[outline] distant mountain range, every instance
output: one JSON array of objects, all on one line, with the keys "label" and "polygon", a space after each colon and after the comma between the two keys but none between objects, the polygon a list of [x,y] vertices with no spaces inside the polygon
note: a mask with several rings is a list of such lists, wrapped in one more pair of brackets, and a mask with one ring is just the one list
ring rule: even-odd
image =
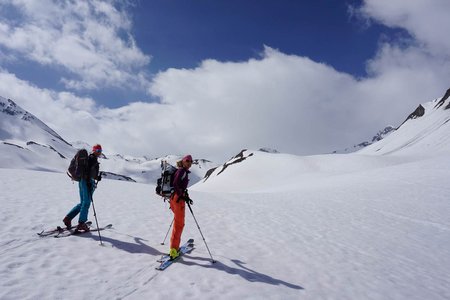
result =
[{"label": "distant mountain range", "polygon": [[[68,142],[38,118],[18,105],[10,99],[6,99],[0,96],[0,154],[2,158],[0,162],[0,168],[40,170],[65,173],[72,158],[78,149],[85,148],[89,150],[92,146],[80,141],[72,143]],[[182,157],[175,155],[170,155],[158,158],[140,157],[133,157],[121,154],[103,154],[100,161],[101,165],[101,170],[105,173],[104,178],[149,183],[155,183],[160,174],[161,161],[166,160],[173,165]],[[191,182],[195,182],[203,178],[207,170],[216,165],[209,161],[204,159],[195,159],[192,168]]]},{"label": "distant mountain range", "polygon": [[[0,97],[0,154],[2,158],[0,162],[0,168],[40,170],[65,173],[71,159],[79,148],[91,148],[87,143],[80,141],[70,143],[31,113],[23,109],[11,100]],[[337,154],[354,153],[373,155],[382,155],[394,153],[402,153],[426,155],[430,153],[450,151],[450,88],[443,97],[420,105],[406,119],[397,129],[391,126],[379,131],[372,139],[333,153]],[[155,183],[160,174],[161,161],[165,160],[173,164],[182,157],[175,155],[155,158],[145,157],[134,157],[122,154],[103,154],[101,161],[101,170],[105,172],[105,178],[148,183]],[[207,180],[211,177],[218,176],[231,166],[242,163],[250,158],[254,151],[248,150],[243,150],[224,164],[219,165],[205,159],[199,159],[195,160],[192,168],[191,183],[199,182],[203,177]],[[277,150],[269,148],[262,148],[258,151],[272,156],[280,154]]]},{"label": "distant mountain range", "polygon": [[350,153],[358,151],[368,146],[381,140],[396,130],[397,129],[392,126],[387,126],[387,127],[382,130],[381,130],[374,135],[370,141],[365,141],[352,146],[353,147],[346,148],[342,150],[336,150],[332,153],[337,154]]}]

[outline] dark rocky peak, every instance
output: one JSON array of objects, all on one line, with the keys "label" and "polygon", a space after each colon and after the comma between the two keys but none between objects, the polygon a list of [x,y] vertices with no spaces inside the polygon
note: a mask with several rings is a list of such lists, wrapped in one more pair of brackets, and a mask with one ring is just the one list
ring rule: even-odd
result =
[{"label": "dark rocky peak", "polygon": [[242,149],[237,155],[233,157],[227,162],[221,166],[214,168],[211,169],[207,171],[204,177],[204,182],[212,175],[215,170],[220,170],[217,174],[217,176],[224,172],[229,166],[240,163],[249,157],[253,156],[253,154],[251,151],[246,157],[245,155],[245,151],[246,153],[247,149]]},{"label": "dark rocky peak", "polygon": [[0,104],[1,112],[5,113],[12,116],[22,116],[21,119],[25,121],[31,121],[38,120],[35,116],[23,109],[14,102],[13,100],[0,97]]},{"label": "dark rocky peak", "polygon": [[[442,106],[445,102],[450,96],[450,89],[448,89],[442,98],[436,105],[435,107],[436,109]],[[450,103],[444,108],[445,109],[449,109],[450,107]]]},{"label": "dark rocky peak", "polygon": [[6,99],[2,97],[0,97],[0,104],[1,112],[13,116],[20,115],[24,115],[26,112],[18,106],[15,102],[10,99]]},{"label": "dark rocky peak", "polygon": [[404,123],[411,119],[416,119],[422,117],[425,113],[425,108],[420,104],[413,113],[410,114],[406,119],[397,129],[401,127]]}]

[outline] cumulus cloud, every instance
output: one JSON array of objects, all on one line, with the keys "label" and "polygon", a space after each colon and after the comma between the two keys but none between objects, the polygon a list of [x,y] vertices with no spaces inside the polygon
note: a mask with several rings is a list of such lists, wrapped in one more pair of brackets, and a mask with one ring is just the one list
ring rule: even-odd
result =
[{"label": "cumulus cloud", "polygon": [[411,0],[407,1],[397,0],[365,0],[363,5],[359,8],[359,12],[365,17],[390,27],[397,28],[402,28],[408,31],[415,39],[418,43],[423,45],[427,50],[435,54],[448,56],[450,52],[450,39],[448,39],[448,28],[450,28],[450,18],[447,17],[450,10],[450,2],[446,0]]},{"label": "cumulus cloud", "polygon": [[199,136],[185,143],[195,149],[206,149],[210,152],[247,147],[255,148],[266,146],[277,148],[282,151],[301,154],[323,153],[369,139],[374,133],[388,125],[398,125],[419,103],[431,100],[445,89],[449,73],[447,65],[436,62],[430,65],[430,57],[426,53],[385,45],[370,63],[372,76],[361,79],[337,71],[331,67],[306,58],[282,53],[278,50],[266,47],[261,58],[237,63],[224,63],[212,60],[204,61],[198,68],[191,70],[170,69],[155,77],[151,91],[161,98],[161,102],[178,108],[180,124],[190,124],[176,129],[184,136]]},{"label": "cumulus cloud", "polygon": [[150,56],[143,53],[137,46],[130,32],[132,25],[130,18],[126,13],[115,8],[114,3],[119,1],[62,1],[46,0],[38,1],[16,0],[5,0],[0,3],[0,11],[3,16],[0,20],[0,47],[11,56],[22,57],[40,64],[66,70],[70,76],[61,77],[61,82],[65,84],[67,88],[78,90],[85,89],[96,89],[114,86],[124,86],[146,90],[149,79],[141,80],[148,77],[142,69],[150,62]]},{"label": "cumulus cloud", "polygon": [[[355,9],[364,17],[387,26],[403,28],[414,38],[408,42],[391,39],[380,43],[379,51],[367,64],[368,75],[364,78],[355,78],[348,74],[336,71],[333,67],[301,56],[288,55],[266,45],[260,56],[241,62],[220,62],[212,59],[203,61],[198,67],[191,69],[169,69],[155,75],[149,88],[150,93],[159,99],[160,103],[134,103],[115,109],[98,107],[93,99],[79,97],[72,93],[59,93],[39,88],[18,78],[4,70],[0,70],[0,95],[13,98],[70,140],[84,140],[90,143],[101,142],[109,153],[119,152],[124,154],[159,156],[159,155],[192,153],[196,157],[208,158],[221,162],[243,148],[272,147],[284,152],[299,154],[325,153],[366,140],[386,125],[399,125],[418,104],[439,97],[449,87],[450,65],[446,42],[440,40],[447,28],[437,26],[431,38],[422,27],[438,17],[446,4],[440,0],[428,1],[427,9],[423,7],[424,1],[377,0],[364,2],[362,6]],[[41,49],[40,58],[53,60],[57,52],[52,50],[51,56],[45,53],[46,49]],[[0,24],[0,32],[18,32],[7,24]],[[78,62],[67,62],[68,67],[76,70],[85,68]],[[78,36],[62,35],[61,39],[71,39],[76,46]],[[96,52],[87,52],[85,64],[90,64],[89,54],[95,56]],[[123,17],[119,14],[113,14],[118,21]],[[14,41],[19,45],[24,43],[18,38]]]}]

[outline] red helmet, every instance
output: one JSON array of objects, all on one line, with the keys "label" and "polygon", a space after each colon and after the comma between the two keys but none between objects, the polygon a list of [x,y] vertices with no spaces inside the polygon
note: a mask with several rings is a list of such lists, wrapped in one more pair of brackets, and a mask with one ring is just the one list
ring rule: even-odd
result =
[{"label": "red helmet", "polygon": [[100,152],[101,154],[102,150],[102,146],[99,144],[97,144],[93,146],[92,151],[93,152]]}]

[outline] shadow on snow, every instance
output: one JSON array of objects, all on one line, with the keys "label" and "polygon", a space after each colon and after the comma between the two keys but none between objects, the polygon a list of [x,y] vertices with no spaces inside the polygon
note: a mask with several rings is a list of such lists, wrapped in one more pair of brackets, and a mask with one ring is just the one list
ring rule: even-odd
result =
[{"label": "shadow on snow", "polygon": [[[233,275],[239,275],[244,279],[250,282],[259,282],[274,285],[283,285],[289,288],[300,290],[305,290],[301,286],[286,282],[261,273],[251,269],[245,266],[244,267],[245,263],[239,260],[234,259],[230,260],[238,267],[228,266],[220,261],[216,261],[213,265],[213,263],[207,264],[201,264],[194,262],[186,261],[184,260],[179,262],[186,265],[197,265],[206,268],[216,269],[227,273]],[[211,262],[210,258],[198,257],[194,257],[190,255],[186,254],[186,258],[202,261],[206,261]]]},{"label": "shadow on snow", "polygon": [[[113,247],[124,251],[129,253],[136,254],[142,253],[143,254],[149,254],[155,256],[161,255],[165,254],[154,248],[149,246],[143,242],[144,239],[138,237],[134,237],[130,236],[134,239],[134,243],[132,242],[127,242],[112,238],[108,237],[102,235],[101,238],[102,242],[110,243]],[[78,237],[89,238],[93,239],[100,242],[99,236],[98,236],[96,231],[91,231],[89,234],[78,235]]]},{"label": "shadow on snow", "polygon": [[[229,266],[217,260],[213,265],[209,258],[199,257],[195,257],[188,254],[183,255],[190,259],[199,261],[210,262],[209,264],[204,264],[182,259],[178,262],[185,265],[195,265],[207,268],[220,270],[232,275],[238,275],[250,282],[259,282],[274,285],[283,285],[289,288],[300,290],[305,290],[302,286],[290,283],[261,273],[246,267],[244,262],[234,259],[230,260],[237,266]],[[134,239],[134,243],[130,242],[126,242],[104,236],[102,236],[102,242],[109,243],[114,247],[133,254],[140,253],[156,256],[165,254],[156,249],[145,244],[144,239],[137,237],[131,237]],[[94,231],[84,235],[79,235],[79,237],[90,238],[100,242],[99,238],[95,231]]]}]

